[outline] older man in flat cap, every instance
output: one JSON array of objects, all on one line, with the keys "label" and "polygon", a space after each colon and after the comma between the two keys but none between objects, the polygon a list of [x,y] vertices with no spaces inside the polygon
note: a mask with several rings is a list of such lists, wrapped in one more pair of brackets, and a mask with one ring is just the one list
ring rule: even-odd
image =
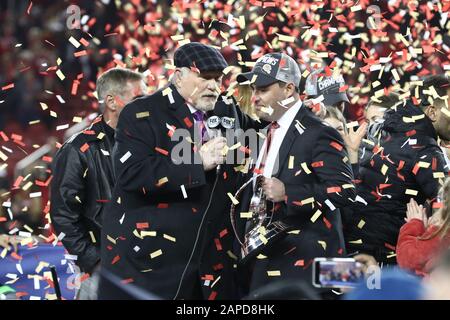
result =
[{"label": "older man in flat cap", "polygon": [[[117,181],[108,213],[104,219],[102,258],[102,266],[122,279],[124,285],[131,283],[165,299],[217,299],[234,298],[232,275],[234,262],[232,253],[233,233],[229,224],[228,209],[232,201],[226,194],[236,189],[237,183],[236,173],[232,165],[223,164],[224,158],[223,150],[226,144],[225,138],[211,135],[206,125],[207,114],[213,110],[218,100],[223,68],[227,67],[227,63],[219,51],[212,47],[199,43],[188,43],[177,49],[174,56],[175,72],[170,85],[151,95],[135,100],[122,112],[117,126],[116,147],[114,158]],[[217,165],[222,165],[221,170],[217,170]]]}]

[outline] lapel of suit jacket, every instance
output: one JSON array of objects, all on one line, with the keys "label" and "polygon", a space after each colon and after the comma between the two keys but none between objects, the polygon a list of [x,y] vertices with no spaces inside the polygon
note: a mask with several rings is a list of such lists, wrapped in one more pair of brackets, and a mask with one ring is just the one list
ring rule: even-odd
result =
[{"label": "lapel of suit jacket", "polygon": [[170,100],[168,96],[162,98],[167,98],[166,102],[169,109],[172,110],[172,113],[181,125],[182,128],[189,130],[192,139],[194,139],[194,119],[186,102],[182,96],[178,92],[174,85],[171,85],[167,88],[171,88],[171,92],[174,102],[170,104]]},{"label": "lapel of suit jacket", "polygon": [[301,121],[305,115],[306,110],[304,105],[302,105],[291,124],[284,138],[279,151],[277,159],[278,161],[278,168],[277,173],[273,176],[278,178],[281,173],[282,168],[293,145],[294,140],[299,133],[296,127],[297,121],[301,122]]}]

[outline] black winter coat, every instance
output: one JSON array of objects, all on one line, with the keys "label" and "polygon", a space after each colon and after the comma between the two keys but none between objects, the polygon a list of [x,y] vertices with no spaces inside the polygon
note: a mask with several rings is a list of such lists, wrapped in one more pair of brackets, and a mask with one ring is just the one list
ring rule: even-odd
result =
[{"label": "black winter coat", "polygon": [[[355,174],[360,181],[357,185],[357,193],[363,200],[343,210],[344,226],[344,233],[349,253],[357,251],[372,254],[379,261],[395,263],[395,248],[400,227],[404,224],[404,219],[406,215],[406,205],[412,197],[421,205],[427,200],[435,198],[440,187],[439,180],[446,174],[444,157],[440,148],[436,141],[437,136],[431,121],[420,109],[409,102],[404,106],[398,106],[396,110],[392,109],[386,112],[383,123],[377,128],[370,128],[373,144],[366,144],[362,150],[359,174]],[[364,200],[368,205],[363,204]]]}]

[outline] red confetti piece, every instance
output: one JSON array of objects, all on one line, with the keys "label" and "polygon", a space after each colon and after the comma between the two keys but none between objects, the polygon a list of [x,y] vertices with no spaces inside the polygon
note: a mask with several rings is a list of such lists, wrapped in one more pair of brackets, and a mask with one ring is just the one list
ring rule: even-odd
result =
[{"label": "red confetti piece", "polygon": [[170,153],[169,152],[161,148],[157,147],[155,147],[155,151],[156,151],[166,156]]},{"label": "red confetti piece", "polygon": [[4,222],[8,220],[7,219],[6,217],[0,217],[0,222]]},{"label": "red confetti piece", "polygon": [[2,131],[0,131],[0,135],[5,142],[9,141],[9,139],[7,135]]},{"label": "red confetti piece", "polygon": [[161,209],[165,209],[169,207],[169,204],[167,203],[159,203],[157,206],[157,208]]},{"label": "red confetti piece", "polygon": [[84,144],[80,147],[80,151],[84,153],[89,147],[90,146],[86,143]]},{"label": "red confetti piece", "polygon": [[341,192],[341,187],[337,186],[338,187],[328,187],[327,189],[327,193],[336,193]]},{"label": "red confetti piece", "polygon": [[17,260],[22,260],[22,256],[18,255],[16,252],[12,252],[11,255],[11,257]]},{"label": "red confetti piece", "polygon": [[294,265],[297,266],[302,266],[303,268],[304,264],[305,264],[303,259],[299,259],[301,260],[297,260]]},{"label": "red confetti piece", "polygon": [[27,15],[31,15],[30,14],[33,4],[33,2],[31,1],[27,9]]},{"label": "red confetti piece", "polygon": [[215,300],[217,296],[217,292],[216,291],[212,291],[208,298],[208,300]]},{"label": "red confetti piece", "polygon": [[9,84],[5,86],[2,87],[2,91],[4,91],[14,88],[14,83],[10,83],[12,84]]},{"label": "red confetti piece", "polygon": [[71,92],[72,93],[70,94],[75,96],[77,93],[78,87],[80,83],[80,81],[76,80],[74,80],[72,84]]},{"label": "red confetti piece", "polygon": [[396,249],[396,247],[388,243],[383,244],[385,245],[385,247],[391,250],[395,251]]},{"label": "red confetti piece", "polygon": [[82,45],[87,47],[88,45],[89,47],[89,43],[86,39],[82,38],[78,41],[82,44]]},{"label": "red confetti piece", "polygon": [[149,226],[148,222],[144,222],[140,223],[136,223],[136,228],[138,229],[142,229],[149,228]]},{"label": "red confetti piece", "polygon": [[415,135],[416,134],[416,130],[411,130],[407,132],[406,131],[406,136],[410,137],[411,136]]},{"label": "red confetti piece", "polygon": [[338,143],[334,141],[333,140],[330,144],[330,146],[332,146],[334,148],[339,151],[343,150],[343,146]]},{"label": "red confetti piece", "polygon": [[213,266],[213,270],[216,271],[222,270],[224,268],[223,264],[219,263],[219,264]]},{"label": "red confetti piece", "polygon": [[228,230],[226,229],[222,230],[219,234],[219,237],[222,238],[226,235],[228,234]]},{"label": "red confetti piece", "polygon": [[332,225],[329,221],[330,220],[328,220],[324,217],[323,216],[323,221],[328,229],[331,229]]},{"label": "red confetti piece", "polygon": [[414,175],[418,175],[417,174],[420,168],[418,164],[419,163],[416,163],[412,171]]},{"label": "red confetti piece", "polygon": [[313,162],[311,165],[311,167],[315,168],[319,167],[323,167],[324,163],[323,165],[323,161],[319,161],[317,162]]},{"label": "red confetti piece", "polygon": [[122,285],[123,284],[126,284],[134,282],[134,279],[132,278],[127,278],[129,279],[125,279],[121,280]]},{"label": "red confetti piece", "polygon": [[185,117],[183,120],[187,127],[190,128],[194,125],[193,124],[189,117]]},{"label": "red confetti piece", "polygon": [[53,158],[49,156],[43,156],[42,159],[44,162],[51,163],[53,159]]},{"label": "red confetti piece", "polygon": [[111,263],[113,265],[119,261],[120,260],[120,256],[118,255],[116,255],[113,259]]},{"label": "red confetti piece", "polygon": [[345,85],[339,88],[339,92],[345,92],[347,90],[349,86],[347,85]]},{"label": "red confetti piece", "polygon": [[214,239],[215,244],[216,248],[217,251],[221,251],[222,250],[222,246],[219,239],[215,238],[217,239]]},{"label": "red confetti piece", "polygon": [[85,50],[81,50],[83,51],[74,52],[74,56],[77,57],[79,57],[87,55],[87,51]]}]

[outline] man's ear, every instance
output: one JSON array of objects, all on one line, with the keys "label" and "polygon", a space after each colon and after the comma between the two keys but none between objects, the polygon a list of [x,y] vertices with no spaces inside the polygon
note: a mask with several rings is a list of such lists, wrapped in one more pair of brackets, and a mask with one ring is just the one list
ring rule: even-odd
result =
[{"label": "man's ear", "polygon": [[105,103],[106,107],[107,108],[113,111],[115,111],[117,107],[117,103],[113,95],[107,95],[105,99]]},{"label": "man's ear", "polygon": [[287,95],[290,97],[294,95],[295,91],[295,85],[292,83],[288,83],[285,88],[286,90]]},{"label": "man's ear", "polygon": [[424,112],[432,122],[438,121],[437,120],[438,112],[437,108],[433,105],[431,105],[425,108]]},{"label": "man's ear", "polygon": [[174,75],[174,82],[177,88],[178,86],[179,88],[181,79],[182,74],[182,70],[180,68],[176,68],[173,77]]}]

